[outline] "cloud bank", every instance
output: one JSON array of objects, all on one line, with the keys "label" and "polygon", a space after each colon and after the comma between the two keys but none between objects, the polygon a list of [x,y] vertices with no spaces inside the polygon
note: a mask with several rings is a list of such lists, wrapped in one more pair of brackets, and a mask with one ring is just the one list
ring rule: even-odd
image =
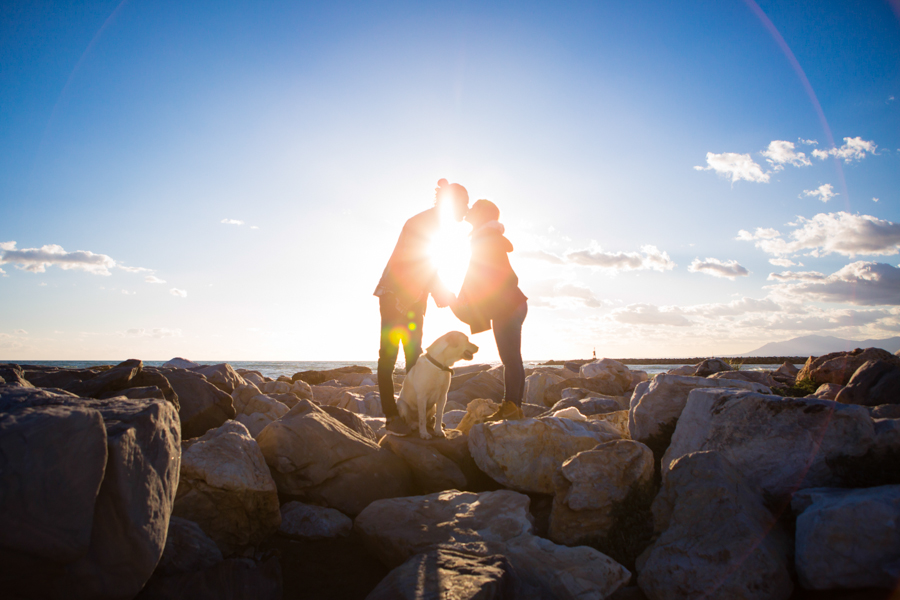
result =
[{"label": "cloud bank", "polygon": [[879,305],[900,305],[900,268],[883,263],[859,261],[847,265],[831,275],[827,276],[817,272],[810,272],[771,274],[769,279],[784,283],[775,287],[775,291],[782,296],[790,299],[870,306]]},{"label": "cloud bank", "polygon": [[741,180],[756,182],[769,182],[771,176],[762,170],[759,164],[754,161],[749,154],[728,153],[716,154],[709,151],[706,156],[707,167],[695,166],[696,171],[711,170],[722,176],[730,179],[732,183]]},{"label": "cloud bank", "polygon": [[45,273],[48,266],[57,266],[64,270],[81,270],[92,274],[108,276],[112,274],[109,269],[116,267],[116,261],[107,255],[84,251],[67,252],[59,245],[46,245],[39,248],[16,249],[16,241],[0,243],[0,264],[12,264],[19,269],[35,273]]},{"label": "cloud bank", "polygon": [[809,219],[798,217],[797,222],[788,224],[795,227],[786,237],[776,230],[759,228],[753,233],[743,230],[739,231],[737,240],[754,241],[756,246],[768,254],[780,256],[802,252],[818,257],[834,253],[852,257],[859,255],[894,255],[900,253],[900,224],[867,215],[856,215],[841,211],[836,213],[820,213]]},{"label": "cloud bank", "polygon": [[804,190],[801,197],[805,196],[808,197],[818,197],[823,203],[826,202],[838,194],[833,191],[833,186],[830,184],[824,184],[813,190]]},{"label": "cloud bank", "polygon": [[696,257],[688,268],[688,272],[694,272],[703,273],[717,277],[726,278],[733,280],[737,277],[744,277],[749,275],[749,271],[735,260],[723,261],[713,258],[707,258],[703,261]]}]

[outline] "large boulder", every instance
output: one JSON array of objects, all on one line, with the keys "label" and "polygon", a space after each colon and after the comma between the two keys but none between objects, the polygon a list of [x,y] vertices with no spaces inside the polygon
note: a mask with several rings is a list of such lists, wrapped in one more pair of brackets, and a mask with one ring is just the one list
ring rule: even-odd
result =
[{"label": "large boulder", "polygon": [[711,359],[706,359],[696,366],[693,375],[701,377],[708,377],[716,373],[730,371],[732,370],[732,366],[728,363],[721,359],[715,358],[709,358]]},{"label": "large boulder", "polygon": [[389,573],[368,596],[366,600],[501,600],[517,597],[514,571],[507,558],[499,554],[492,554],[484,556],[449,547],[439,547],[412,557]]},{"label": "large boulder", "polygon": [[881,360],[867,362],[860,366],[850,379],[848,383],[836,396],[836,401],[845,404],[854,404],[868,406],[875,406],[887,404],[900,404],[900,365],[893,362]]},{"label": "large boulder", "polygon": [[567,458],[602,443],[622,438],[612,425],[600,421],[584,422],[552,417],[543,418],[483,423],[472,427],[469,436],[469,448],[474,459],[479,468],[502,485],[521,491],[554,494],[553,476]]},{"label": "large boulder", "polygon": [[293,409],[280,419],[267,426],[259,435],[257,440],[280,492],[314,504],[321,504],[354,516],[374,500],[409,495],[413,490],[411,473],[405,462],[388,450],[345,426],[309,401],[301,400]]},{"label": "large boulder", "polygon": [[478,398],[490,399],[497,401],[503,399],[504,389],[504,383],[500,380],[492,375],[489,371],[482,371],[465,383],[456,390],[448,393],[448,401],[456,402],[463,405],[467,405],[471,401]]},{"label": "large boulder", "polygon": [[555,482],[556,488],[550,520],[548,537],[555,542],[568,545],[578,545],[606,536],[614,524],[614,509],[632,493],[635,488],[647,488],[651,487],[654,471],[653,453],[641,443],[628,440],[616,440],[601,444],[590,450],[578,453],[563,462]]},{"label": "large boulder", "polygon": [[[556,411],[571,407],[575,408],[581,413],[586,416],[596,415],[619,411],[628,406],[623,407],[617,397],[607,396],[602,395],[589,391],[587,395],[576,394],[565,396],[553,406],[552,410]],[[564,392],[574,391],[580,392],[585,390],[571,389]]]},{"label": "large boulder", "polygon": [[532,591],[518,597],[549,599],[566,599],[599,600],[607,597],[628,581],[631,573],[610,558],[591,548],[586,547],[568,548],[534,536],[528,497],[508,490],[476,494],[454,490],[431,495],[375,501],[356,518],[354,527],[372,553],[389,567],[396,567],[412,556],[441,547],[448,547],[482,556],[501,554],[507,557],[518,575]]},{"label": "large boulder", "polygon": [[12,597],[116,598],[134,597],[150,576],[162,554],[177,484],[180,442],[177,411],[165,400],[131,400],[119,397],[106,400],[83,399],[62,392],[22,387],[0,387],[0,463],[4,477],[0,478],[0,579],[4,592]]},{"label": "large boulder", "polygon": [[739,381],[754,382],[770,388],[777,386],[779,382],[775,380],[769,372],[756,370],[744,370],[742,371],[732,370],[716,372],[708,377],[711,379],[726,379]]},{"label": "large boulder", "polygon": [[784,501],[795,490],[839,484],[840,479],[837,467],[842,459],[864,456],[875,442],[875,428],[865,407],[844,405],[829,401],[800,398],[786,398],[738,390],[696,389],[691,394],[662,462],[663,477],[677,458],[699,451],[712,450],[720,452],[746,479],[749,485],[761,491],[774,501]]},{"label": "large boulder", "polygon": [[0,365],[0,386],[19,387],[34,387],[25,377],[24,371],[22,369],[19,365],[12,363]]},{"label": "large boulder", "polygon": [[278,533],[286,537],[304,540],[317,540],[348,536],[353,528],[353,521],[342,513],[334,509],[292,501],[284,504],[281,508],[282,518]]},{"label": "large boulder", "polygon": [[649,446],[658,458],[668,445],[677,422],[684,408],[691,391],[700,388],[736,388],[769,393],[769,389],[756,383],[741,381],[714,379],[699,377],[662,374],[657,376],[648,384],[642,383],[636,387],[631,399],[629,414],[629,430],[632,438]]},{"label": "large boulder", "polygon": [[611,389],[616,387],[619,391],[604,392],[611,395],[620,395],[632,387],[633,378],[628,368],[623,364],[617,361],[606,358],[602,359],[588,363],[582,366],[579,373],[580,377],[594,381],[598,381],[608,382]]},{"label": "large boulder", "polygon": [[883,349],[874,347],[863,349],[858,348],[850,352],[839,352],[831,353],[818,357],[810,357],[797,376],[797,381],[811,379],[815,384],[832,383],[846,386],[854,373],[866,362],[872,360],[883,360],[896,364],[900,364],[900,359]]},{"label": "large boulder", "polygon": [[405,461],[410,468],[419,492],[426,494],[450,489],[478,491],[491,486],[491,480],[478,468],[469,451],[468,436],[456,430],[446,430],[444,438],[434,438],[426,441],[416,436],[405,437],[386,435],[381,440],[380,445],[390,450]]},{"label": "large boulder", "polygon": [[544,371],[540,372],[536,372],[526,377],[523,402],[538,405],[544,405],[544,395],[547,388],[557,383],[561,382],[564,378],[557,374]]},{"label": "large boulder", "polygon": [[299,372],[294,374],[291,379],[294,381],[300,380],[304,381],[310,385],[315,386],[333,379],[337,379],[342,376],[353,373],[366,374],[371,374],[372,370],[368,367],[354,365],[335,369],[315,371],[315,370]]},{"label": "large boulder", "polygon": [[192,369],[203,366],[191,360],[180,357],[175,357],[162,365],[162,368]]},{"label": "large boulder", "polygon": [[566,390],[573,389],[582,389],[603,395],[612,396],[617,396],[626,392],[631,386],[631,380],[629,377],[629,383],[626,387],[621,384],[621,380],[604,377],[591,378],[577,377],[573,377],[552,385],[545,390],[544,397],[544,404],[549,407],[554,406],[557,402],[561,400]]},{"label": "large boulder", "polygon": [[23,369],[24,376],[29,382],[38,387],[62,389],[83,397],[97,397],[106,393],[119,391],[132,386],[132,381],[141,371],[143,367],[142,361],[135,359],[130,359],[114,366],[104,366],[85,369],[64,369],[53,367],[34,366],[26,365]]},{"label": "large boulder", "polygon": [[184,443],[180,477],[174,511],[175,515],[195,522],[214,540],[226,557],[245,546],[255,545],[278,530],[281,520],[277,490],[262,453],[244,425],[236,421],[230,421],[216,429],[209,431],[201,437]]},{"label": "large boulder", "polygon": [[832,383],[824,383],[819,386],[814,393],[807,396],[806,397],[824,400],[835,400],[844,386]]},{"label": "large boulder", "polygon": [[818,590],[845,588],[881,588],[894,589],[900,579],[900,516],[900,484],[862,489],[814,488],[800,491],[792,498],[792,507],[797,514],[795,563],[799,580],[804,588]]},{"label": "large boulder", "polygon": [[275,555],[259,562],[246,558],[232,558],[224,560],[206,569],[169,575],[155,574],[135,600],[282,600],[283,594],[282,573],[279,558]]},{"label": "large boulder", "polygon": [[164,550],[156,571],[164,575],[196,571],[211,567],[223,560],[222,553],[214,541],[194,522],[173,515],[170,519]]},{"label": "large boulder", "polygon": [[247,383],[228,363],[219,363],[221,364],[207,365],[191,369],[205,376],[207,381],[226,393],[230,394],[238,387]]},{"label": "large boulder", "polygon": [[161,369],[160,371],[168,380],[178,397],[180,406],[179,415],[181,420],[182,436],[185,439],[201,436],[209,430],[218,427],[236,415],[231,396],[208,382],[202,374],[182,369]]},{"label": "large boulder", "polygon": [[793,588],[789,568],[790,540],[779,528],[774,517],[766,508],[757,494],[734,466],[717,452],[699,452],[682,457],[673,464],[662,489],[653,504],[654,528],[661,535],[638,560],[638,585],[650,600],[707,598],[729,600],[734,598],[772,600],[790,598]]}]

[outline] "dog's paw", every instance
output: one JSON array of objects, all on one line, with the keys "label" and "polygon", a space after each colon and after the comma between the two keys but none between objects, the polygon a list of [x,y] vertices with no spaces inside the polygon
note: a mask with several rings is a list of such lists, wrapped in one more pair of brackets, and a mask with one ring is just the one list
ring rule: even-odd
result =
[{"label": "dog's paw", "polygon": [[444,438],[446,437],[444,431],[441,429],[436,429],[433,434],[435,438]]},{"label": "dog's paw", "polygon": [[432,435],[426,431],[420,431],[419,434],[421,439],[426,440],[430,440],[432,437]]}]

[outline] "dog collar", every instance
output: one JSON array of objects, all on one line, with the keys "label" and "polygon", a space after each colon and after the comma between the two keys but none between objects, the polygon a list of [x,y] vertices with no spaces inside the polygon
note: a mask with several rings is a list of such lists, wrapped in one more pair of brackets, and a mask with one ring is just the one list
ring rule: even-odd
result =
[{"label": "dog collar", "polygon": [[440,363],[429,354],[426,352],[424,356],[433,364],[439,368],[443,371],[453,374],[453,370],[450,368],[445,366]]}]

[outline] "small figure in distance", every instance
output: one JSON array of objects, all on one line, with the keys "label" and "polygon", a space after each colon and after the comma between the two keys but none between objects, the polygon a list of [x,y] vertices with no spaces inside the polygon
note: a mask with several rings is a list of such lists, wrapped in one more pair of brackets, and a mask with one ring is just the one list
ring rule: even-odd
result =
[{"label": "small figure in distance", "polygon": [[504,399],[499,409],[487,420],[516,419],[524,418],[521,407],[525,383],[524,368],[521,353],[521,335],[523,323],[527,313],[527,299],[518,286],[518,278],[511,266],[507,254],[513,250],[511,242],[504,236],[505,228],[499,221],[499,208],[488,200],[481,199],[475,202],[465,218],[473,227],[471,235],[471,259],[458,299],[450,305],[455,315],[470,326],[472,334],[492,329],[504,370]]},{"label": "small figure in distance", "polygon": [[394,395],[393,372],[401,343],[405,354],[407,373],[411,370],[422,352],[423,321],[428,295],[432,295],[438,307],[447,307],[455,298],[442,284],[429,252],[429,246],[440,225],[441,207],[451,202],[453,218],[458,222],[462,221],[468,211],[469,196],[463,185],[440,179],[436,188],[434,206],[410,218],[403,227],[396,245],[374,293],[379,299],[381,322],[381,333],[377,375],[382,409],[386,417],[386,430],[399,435],[409,435],[412,430],[399,416]]}]

